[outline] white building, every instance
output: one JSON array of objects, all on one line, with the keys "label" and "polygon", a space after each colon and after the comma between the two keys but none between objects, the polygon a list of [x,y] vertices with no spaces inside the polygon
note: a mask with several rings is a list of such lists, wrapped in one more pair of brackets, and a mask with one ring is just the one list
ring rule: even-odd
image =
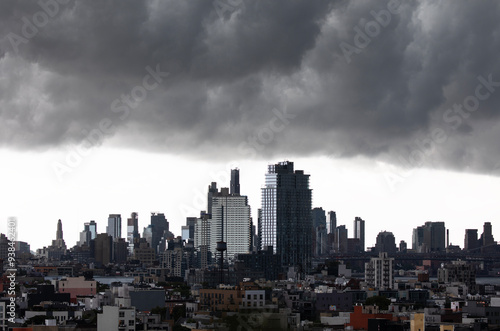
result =
[{"label": "white building", "polygon": [[210,223],[210,251],[216,254],[216,245],[218,241],[223,241],[227,243],[227,250],[226,255],[229,259],[233,259],[235,254],[242,254],[250,252],[251,240],[251,221],[250,208],[247,197],[234,194],[231,195],[228,188],[221,188],[220,192],[213,193],[212,200],[212,215]]},{"label": "white building", "polygon": [[394,258],[389,258],[386,252],[381,252],[377,258],[371,258],[370,262],[365,263],[365,281],[369,287],[374,287],[380,289],[392,289],[394,285],[393,272],[393,268]]},{"label": "white building", "polygon": [[265,304],[265,290],[245,290],[244,293],[242,300],[241,307],[244,308],[252,308],[256,309],[258,308],[263,309]]},{"label": "white building", "polygon": [[98,314],[97,326],[97,330],[115,331],[135,331],[135,323],[136,313],[134,307],[130,308],[126,308],[114,306],[104,306],[102,314]]}]

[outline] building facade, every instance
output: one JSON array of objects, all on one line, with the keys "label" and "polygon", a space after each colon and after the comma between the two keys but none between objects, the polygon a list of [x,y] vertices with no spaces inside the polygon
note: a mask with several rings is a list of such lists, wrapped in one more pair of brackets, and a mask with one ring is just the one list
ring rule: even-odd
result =
[{"label": "building facade", "polygon": [[272,246],[275,253],[279,255],[282,266],[298,266],[304,271],[309,270],[311,261],[312,249],[312,230],[311,201],[312,191],[309,187],[309,176],[301,170],[294,171],[293,162],[285,161],[277,164],[268,166],[268,172],[265,176],[265,186],[262,190],[262,211],[259,230],[261,249]]}]

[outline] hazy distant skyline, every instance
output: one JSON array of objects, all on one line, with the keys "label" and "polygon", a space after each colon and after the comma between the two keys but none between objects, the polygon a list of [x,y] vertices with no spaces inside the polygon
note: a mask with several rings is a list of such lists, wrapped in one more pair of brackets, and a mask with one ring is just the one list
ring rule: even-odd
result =
[{"label": "hazy distant skyline", "polygon": [[366,220],[366,245],[373,244],[378,231],[393,231],[397,241],[405,239],[411,247],[411,229],[428,221],[445,221],[454,243],[463,246],[464,228],[481,228],[484,221],[492,221],[495,238],[500,238],[496,220],[500,167],[499,122],[500,90],[500,21],[500,4],[493,2],[414,1],[326,2],[272,1],[113,1],[99,2],[43,0],[39,2],[10,0],[0,2],[0,178],[3,190],[0,194],[0,231],[5,232],[7,216],[19,217],[19,240],[33,241],[32,250],[48,244],[55,236],[57,219],[62,218],[66,243],[72,246],[86,221],[97,220],[99,232],[103,232],[108,213],[121,213],[123,220],[137,210],[141,229],[148,224],[150,211],[165,212],[175,234],[201,203],[198,197],[213,180],[220,186],[229,186],[210,174],[228,171],[233,163],[241,169],[241,193],[248,195],[254,221],[260,204],[260,191],[267,165],[287,159],[310,175],[314,206],[337,211],[340,223],[351,229],[355,215]]}]

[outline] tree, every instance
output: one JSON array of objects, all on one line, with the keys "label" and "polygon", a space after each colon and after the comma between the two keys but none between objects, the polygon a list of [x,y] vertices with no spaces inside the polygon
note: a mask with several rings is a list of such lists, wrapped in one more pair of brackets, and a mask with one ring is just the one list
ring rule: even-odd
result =
[{"label": "tree", "polygon": [[389,299],[383,296],[374,296],[367,299],[366,298],[365,304],[368,305],[374,305],[378,306],[380,310],[387,310],[389,305],[391,302]]}]

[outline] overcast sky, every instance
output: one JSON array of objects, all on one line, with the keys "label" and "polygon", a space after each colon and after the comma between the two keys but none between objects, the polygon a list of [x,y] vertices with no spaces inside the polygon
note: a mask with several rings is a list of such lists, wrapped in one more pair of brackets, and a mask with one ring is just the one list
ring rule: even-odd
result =
[{"label": "overcast sky", "polygon": [[445,221],[451,233],[450,241],[463,247],[464,228],[482,228],[483,221],[492,221],[494,235],[499,239],[498,212],[500,161],[499,107],[500,103],[500,4],[496,2],[434,1],[403,2],[391,1],[252,1],[242,0],[190,1],[79,1],[57,0],[25,1],[0,1],[0,199],[0,230],[5,233],[7,217],[15,215],[19,219],[18,239],[32,242],[32,250],[48,244],[55,238],[57,219],[62,218],[67,244],[73,246],[85,222],[96,219],[99,232],[104,232],[108,213],[121,213],[124,219],[137,210],[141,229],[148,224],[150,211],[165,212],[174,233],[179,235],[186,216],[195,216],[205,206],[205,191],[211,180],[228,187],[228,170],[237,165],[241,170],[242,194],[248,194],[254,218],[260,205],[260,191],[268,164],[288,159],[311,176],[314,206],[337,211],[339,222],[351,228],[355,215],[367,220],[367,244],[372,245],[379,230],[393,231],[397,240],[411,241],[411,229],[428,221]]}]

